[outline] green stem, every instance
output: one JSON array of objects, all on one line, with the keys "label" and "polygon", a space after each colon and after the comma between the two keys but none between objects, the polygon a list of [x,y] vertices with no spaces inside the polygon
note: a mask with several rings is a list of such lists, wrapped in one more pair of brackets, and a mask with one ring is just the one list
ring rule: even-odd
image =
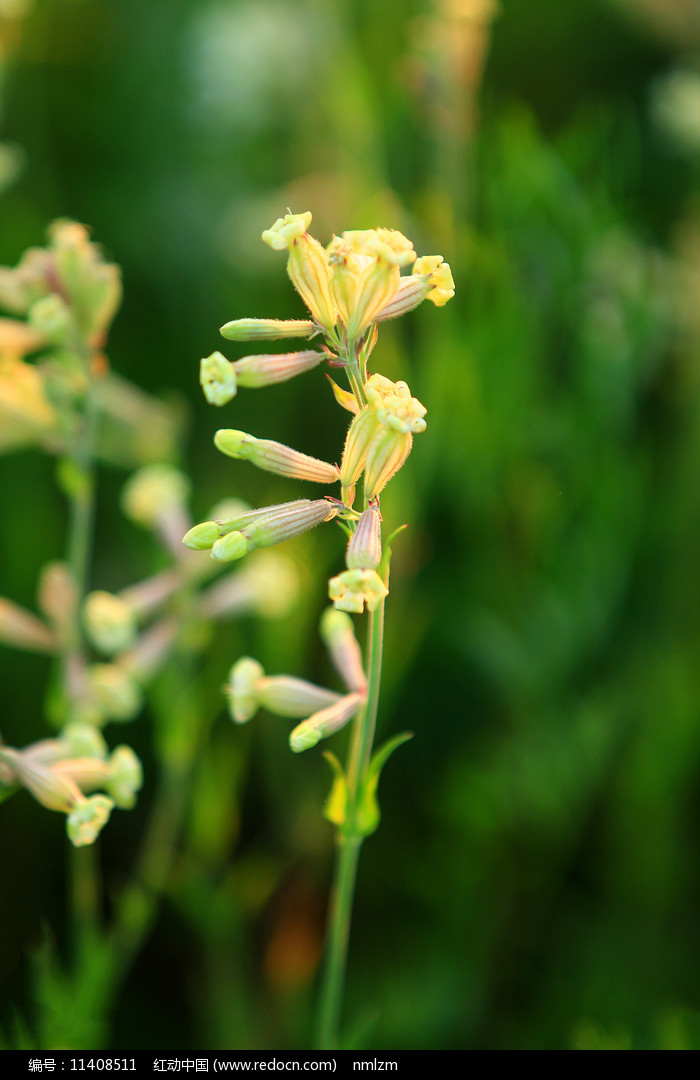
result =
[{"label": "green stem", "polygon": [[338,1050],[340,1021],[355,887],[360,851],[363,837],[357,828],[357,812],[371,756],[376,723],[381,677],[384,617],[384,602],[370,616],[368,638],[368,687],[366,704],[355,720],[347,770],[349,798],[348,821],[339,835],[328,922],[326,959],[320,1000],[318,1049],[323,1050]]},{"label": "green stem", "polygon": [[[69,526],[67,550],[67,561],[75,592],[74,611],[63,658],[64,691],[70,719],[81,691],[83,656],[83,642],[80,624],[80,615],[87,586],[91,553],[95,505],[93,463],[97,424],[97,411],[92,390],[89,347],[82,342],[75,347],[82,359],[87,383],[84,412],[80,429],[71,454],[71,464],[75,472],[69,479]],[[73,932],[76,954],[81,956],[98,930],[99,888],[99,870],[96,850],[91,846],[72,850],[70,883]]]}]

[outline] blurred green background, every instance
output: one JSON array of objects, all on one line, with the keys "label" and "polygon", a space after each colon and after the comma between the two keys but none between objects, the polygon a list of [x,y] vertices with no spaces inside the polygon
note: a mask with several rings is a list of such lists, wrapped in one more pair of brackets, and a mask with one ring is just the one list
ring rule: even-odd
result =
[{"label": "blurred green background", "polygon": [[[385,521],[412,524],[395,546],[380,731],[414,730],[417,737],[393,759],[382,781],[383,826],[362,851],[346,1001],[346,1039],[375,1049],[700,1049],[700,385],[700,2],[694,0],[117,0],[1,0],[0,263],[13,264],[57,216],[83,220],[124,272],[125,298],[108,346],[114,368],[189,417],[180,463],[192,476],[196,519],[226,494],[264,502],[295,496],[286,485],[215,453],[210,436],[226,423],[337,461],[345,430],[321,376],[238,397],[220,413],[205,404],[197,383],[198,359],[222,345],[216,328],[235,316],[301,316],[281,261],[258,237],[283,210],[313,210],[315,236],[376,225],[400,228],[422,253],[441,252],[452,265],[458,294],[444,310],[423,309],[382,331],[375,362],[388,377],[405,379],[428,409],[428,430],[382,502]],[[247,620],[220,628],[207,653],[206,684],[212,727],[159,918],[116,1006],[108,1046],[178,1050],[302,1047],[307,1044],[332,856],[332,830],[318,813],[329,782],[321,756],[293,758],[275,717],[233,730],[219,694],[229,666],[243,651],[260,657],[268,670],[331,678],[315,632],[327,576],[341,564],[341,536],[328,529],[295,547],[304,589],[299,609],[276,625]],[[49,939],[66,948],[63,821],[18,795],[0,810],[0,1027],[33,1016],[37,959]],[[27,450],[0,458],[0,593],[32,607],[39,567],[64,550],[65,511],[50,458]],[[121,517],[118,498],[126,473],[102,470],[93,587],[116,589],[160,566],[149,539]],[[7,742],[22,745],[45,735],[46,660],[0,649],[0,723]],[[100,845],[107,893],[127,877],[152,792],[148,710],[127,732],[146,762],[146,788],[135,812],[115,816]],[[213,773],[229,799],[207,799]],[[174,693],[166,672],[155,693]]]}]

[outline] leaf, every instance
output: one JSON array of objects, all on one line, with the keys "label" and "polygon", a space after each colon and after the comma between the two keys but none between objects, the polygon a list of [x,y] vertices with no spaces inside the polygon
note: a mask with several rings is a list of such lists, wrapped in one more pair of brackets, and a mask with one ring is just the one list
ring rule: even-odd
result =
[{"label": "leaf", "polygon": [[323,752],[323,756],[328,762],[334,777],[332,787],[323,809],[323,814],[325,818],[340,828],[346,822],[348,807],[348,786],[343,768],[337,757],[332,752]]},{"label": "leaf", "polygon": [[363,788],[358,803],[356,827],[359,833],[364,836],[371,835],[378,827],[381,817],[381,813],[377,797],[377,789],[382,769],[395,750],[413,737],[413,732],[404,732],[387,741],[372,757]]},{"label": "leaf", "polygon": [[333,379],[327,375],[327,377],[331,385],[335,398],[339,405],[355,415],[359,412],[359,406],[354,395],[337,385]]}]

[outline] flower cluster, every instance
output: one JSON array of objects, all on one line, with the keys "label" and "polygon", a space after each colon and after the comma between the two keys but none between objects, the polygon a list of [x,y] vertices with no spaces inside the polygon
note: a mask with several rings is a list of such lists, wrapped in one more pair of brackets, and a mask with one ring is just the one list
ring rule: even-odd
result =
[{"label": "flower cluster", "polygon": [[[335,663],[346,682],[347,693],[339,695],[288,676],[268,677],[254,659],[244,658],[233,667],[227,688],[233,719],[244,723],[261,706],[283,715],[305,718],[289,737],[293,751],[304,750],[344,726],[365,704],[366,682],[352,624],[345,613],[377,612],[388,594],[388,552],[382,548],[379,496],[408,458],[415,435],[426,430],[425,407],[411,394],[407,384],[367,370],[380,323],[411,311],[426,299],[441,307],[455,294],[450,268],[439,255],[418,257],[411,242],[399,231],[383,228],[348,231],[334,237],[325,249],[308,231],[313,216],[307,212],[280,217],[261,237],[273,250],[287,252],[287,273],[310,314],[309,320],[236,319],[221,326],[221,335],[231,341],[272,341],[319,336],[325,340],[321,349],[247,356],[231,362],[218,351],[201,361],[200,382],[208,402],[221,406],[233,399],[239,387],[259,388],[289,379],[325,363],[345,371],[350,389],[331,383],[336,401],[352,415],[339,467],[279,443],[235,429],[220,429],[213,438],[218,450],[230,457],[246,460],[264,470],[285,477],[340,486],[339,494],[317,499],[301,499],[201,522],[185,534],[183,544],[195,550],[208,550],[216,561],[237,560],[256,548],[278,544],[335,518],[349,535],[345,570],[330,579],[328,588],[335,618],[325,618],[321,628]],[[360,505],[356,505],[359,481],[362,485]]]}]

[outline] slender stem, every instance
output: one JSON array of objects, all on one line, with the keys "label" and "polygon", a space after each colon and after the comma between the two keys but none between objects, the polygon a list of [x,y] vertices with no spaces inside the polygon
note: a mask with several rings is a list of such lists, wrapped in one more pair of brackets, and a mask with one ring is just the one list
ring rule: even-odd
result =
[{"label": "slender stem", "polygon": [[[71,455],[71,462],[77,475],[68,479],[72,486],[69,495],[70,513],[67,552],[67,562],[76,593],[72,620],[63,659],[64,688],[70,716],[82,689],[83,644],[80,623],[80,613],[87,586],[92,543],[95,504],[93,466],[97,421],[97,411],[92,390],[89,347],[81,341],[75,348],[82,359],[87,384],[83,418]],[[72,850],[70,884],[73,931],[76,954],[81,955],[98,929],[99,887],[99,869],[96,849],[89,846]]]},{"label": "slender stem", "polygon": [[326,960],[320,999],[318,1045],[320,1050],[338,1049],[340,1021],[355,887],[360,851],[363,838],[357,827],[357,813],[370,760],[375,731],[380,687],[383,642],[384,602],[370,616],[368,639],[368,688],[366,705],[355,720],[349,756],[347,773],[349,797],[348,821],[339,835],[328,923]]}]

